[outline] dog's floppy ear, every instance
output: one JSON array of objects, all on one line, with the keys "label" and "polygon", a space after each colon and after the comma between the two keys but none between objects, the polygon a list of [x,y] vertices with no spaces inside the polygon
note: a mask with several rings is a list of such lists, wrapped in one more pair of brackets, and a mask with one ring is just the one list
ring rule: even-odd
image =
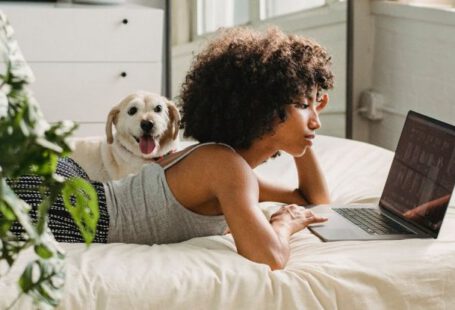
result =
[{"label": "dog's floppy ear", "polygon": [[112,144],[113,142],[112,125],[117,123],[118,115],[120,111],[120,110],[117,105],[117,107],[114,107],[109,113],[107,119],[105,131],[106,131],[107,140],[108,144]]},{"label": "dog's floppy ear", "polygon": [[172,101],[168,100],[166,100],[166,102],[168,106],[169,116],[170,121],[168,125],[172,127],[168,130],[170,130],[172,134],[172,139],[174,140],[177,138],[180,126],[180,114],[176,106]]}]

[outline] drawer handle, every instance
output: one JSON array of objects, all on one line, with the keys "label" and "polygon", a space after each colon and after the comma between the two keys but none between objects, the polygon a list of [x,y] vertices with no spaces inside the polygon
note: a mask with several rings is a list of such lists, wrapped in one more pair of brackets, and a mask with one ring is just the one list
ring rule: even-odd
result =
[{"label": "drawer handle", "polygon": [[129,21],[128,20],[128,19],[124,18],[122,21],[122,23],[126,25],[126,23],[127,25]]},{"label": "drawer handle", "polygon": [[127,77],[127,73],[125,72],[121,72],[120,76],[124,78]]}]

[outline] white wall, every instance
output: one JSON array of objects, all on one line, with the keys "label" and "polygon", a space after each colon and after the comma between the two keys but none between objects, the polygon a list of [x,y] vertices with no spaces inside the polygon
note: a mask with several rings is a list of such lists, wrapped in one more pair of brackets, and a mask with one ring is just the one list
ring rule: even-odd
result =
[{"label": "white wall", "polygon": [[372,89],[384,95],[386,108],[384,112],[384,120],[370,123],[369,134],[369,142],[393,150],[395,149],[404,121],[407,112],[411,109],[453,124],[455,123],[455,10],[448,11],[389,3],[373,2],[372,7],[372,13],[375,23],[374,56],[372,78]]},{"label": "white wall", "polygon": [[[261,29],[265,29],[268,25],[273,24],[279,26],[283,31],[288,32],[296,33],[313,38],[324,46],[332,56],[334,65],[333,67],[336,80],[334,90],[330,92],[331,101],[327,109],[321,114],[322,128],[319,132],[323,134],[344,137],[345,133],[346,91],[346,2],[338,2],[331,5],[268,20],[267,23],[262,22],[252,26]],[[195,42],[173,46],[172,53],[172,98],[178,96],[182,82],[189,68],[194,54],[202,49],[207,38],[203,38]]]}]

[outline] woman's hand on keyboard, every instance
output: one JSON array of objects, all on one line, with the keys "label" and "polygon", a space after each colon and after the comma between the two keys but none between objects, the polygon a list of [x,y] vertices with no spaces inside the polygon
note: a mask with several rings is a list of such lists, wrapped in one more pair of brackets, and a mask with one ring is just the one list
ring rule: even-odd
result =
[{"label": "woman's hand on keyboard", "polygon": [[276,212],[271,216],[270,221],[271,225],[282,225],[287,226],[291,234],[299,231],[305,228],[310,224],[321,223],[327,221],[327,218],[315,214],[311,211],[305,209],[294,204],[283,206]]}]

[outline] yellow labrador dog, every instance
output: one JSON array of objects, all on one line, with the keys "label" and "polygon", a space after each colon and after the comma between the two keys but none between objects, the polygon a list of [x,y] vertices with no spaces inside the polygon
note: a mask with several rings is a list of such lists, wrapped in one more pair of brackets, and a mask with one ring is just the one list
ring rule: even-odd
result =
[{"label": "yellow labrador dog", "polygon": [[[92,180],[103,181],[119,179],[131,173],[137,173],[144,164],[158,160],[163,156],[174,151],[177,147],[180,115],[174,103],[159,95],[143,91],[138,91],[126,97],[109,112],[106,125],[106,141],[76,140],[74,146],[74,150],[71,157],[82,166]],[[114,135],[112,129],[114,125],[116,129]]]}]

